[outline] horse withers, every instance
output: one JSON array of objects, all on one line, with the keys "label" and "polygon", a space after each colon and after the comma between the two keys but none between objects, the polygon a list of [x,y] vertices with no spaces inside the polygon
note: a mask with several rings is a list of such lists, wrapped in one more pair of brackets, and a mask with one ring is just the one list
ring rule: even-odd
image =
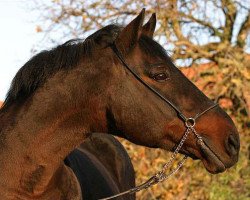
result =
[{"label": "horse withers", "polygon": [[0,199],[82,199],[80,184],[73,171],[64,164],[64,160],[70,152],[76,148],[93,133],[98,132],[111,134],[123,137],[137,144],[173,151],[183,135],[187,124],[195,125],[195,129],[204,145],[200,145],[195,134],[189,134],[180,152],[195,159],[200,159],[209,173],[220,173],[237,163],[240,144],[238,132],[229,116],[209,99],[177,69],[161,45],[152,39],[156,22],[155,15],[143,26],[144,10],[125,27],[114,25],[107,26],[88,37],[85,41],[79,40],[72,40],[49,51],[44,51],[31,58],[18,72],[13,80],[12,84],[0,113],[1,150],[0,155]]}]

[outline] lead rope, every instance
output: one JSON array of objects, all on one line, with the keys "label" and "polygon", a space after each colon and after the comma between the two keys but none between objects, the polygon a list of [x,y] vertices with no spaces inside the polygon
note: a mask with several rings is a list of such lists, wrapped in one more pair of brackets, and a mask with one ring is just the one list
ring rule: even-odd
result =
[{"label": "lead rope", "polygon": [[104,198],[98,199],[101,200],[108,200],[125,195],[126,194],[132,194],[148,188],[165,180],[166,180],[176,173],[184,164],[188,157],[188,156],[185,155],[182,159],[177,165],[177,167],[172,170],[167,174],[166,175],[166,170],[170,168],[180,150],[188,136],[191,132],[196,136],[198,140],[197,141],[200,145],[204,145],[203,139],[202,138],[196,131],[194,127],[196,123],[197,118],[198,118],[204,114],[218,105],[219,104],[215,104],[211,106],[202,112],[197,114],[194,118],[188,118],[171,102],[163,96],[157,91],[149,85],[142,80],[140,76],[133,71],[128,65],[123,58],[122,55],[117,48],[115,44],[114,43],[111,47],[119,59],[122,63],[134,76],[134,77],[149,89],[159,97],[171,106],[177,113],[181,120],[183,120],[185,124],[186,130],[179,143],[175,149],[168,162],[163,165],[162,170],[158,172],[143,183],[135,187],[128,190],[112,196]]},{"label": "lead rope", "polygon": [[148,188],[154,185],[164,181],[168,179],[178,171],[184,164],[188,157],[188,156],[185,155],[179,163],[178,163],[176,168],[172,170],[167,174],[166,173],[167,169],[169,169],[176,158],[176,157],[184,143],[190,133],[192,133],[196,136],[197,140],[197,142],[201,145],[205,145],[202,138],[197,132],[194,127],[196,123],[195,122],[196,119],[210,110],[217,106],[219,104],[215,104],[210,107],[204,111],[199,114],[198,114],[193,118],[186,118],[185,124],[186,130],[179,143],[175,149],[168,162],[163,165],[162,170],[158,172],[143,183],[135,187],[128,190],[112,196],[104,198],[98,199],[101,200],[108,200],[125,195],[126,194],[132,194]]},{"label": "lead rope", "polygon": [[169,178],[177,172],[184,164],[188,157],[188,156],[185,155],[179,163],[178,163],[176,168],[172,170],[167,174],[166,175],[166,170],[169,169],[176,158],[177,155],[183,145],[189,134],[189,133],[193,132],[198,139],[198,140],[202,140],[201,136],[198,135],[194,128],[195,123],[192,124],[187,121],[185,123],[186,128],[187,128],[179,143],[175,149],[168,162],[163,165],[162,170],[158,172],[143,183],[135,187],[121,193],[109,197],[98,199],[101,200],[107,200],[114,199],[114,198],[122,196],[126,194],[132,194],[148,188],[154,185],[164,181]]}]

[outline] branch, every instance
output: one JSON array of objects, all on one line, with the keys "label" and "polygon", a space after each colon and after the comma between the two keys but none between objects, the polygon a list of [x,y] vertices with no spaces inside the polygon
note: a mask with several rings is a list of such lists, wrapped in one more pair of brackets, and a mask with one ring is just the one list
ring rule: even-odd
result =
[{"label": "branch", "polygon": [[221,8],[224,14],[226,19],[225,20],[224,33],[222,39],[222,41],[228,41],[230,44],[232,40],[232,35],[235,21],[237,12],[237,9],[234,2],[230,0],[221,0],[222,6],[222,8]]},{"label": "branch", "polygon": [[216,28],[210,23],[205,21],[205,19],[203,20],[196,18],[190,14],[186,14],[182,12],[179,12],[179,15],[184,18],[186,18],[203,26],[204,27],[205,27],[212,31],[214,36],[216,36],[221,37],[222,35],[217,28]]},{"label": "branch", "polygon": [[244,9],[245,10],[250,11],[250,7],[246,7],[248,6],[244,5],[244,2],[242,3],[238,1],[234,2],[240,7]]},{"label": "branch", "polygon": [[241,48],[244,48],[246,44],[246,42],[247,36],[250,30],[250,10],[247,16],[241,25],[237,38],[237,46]]}]

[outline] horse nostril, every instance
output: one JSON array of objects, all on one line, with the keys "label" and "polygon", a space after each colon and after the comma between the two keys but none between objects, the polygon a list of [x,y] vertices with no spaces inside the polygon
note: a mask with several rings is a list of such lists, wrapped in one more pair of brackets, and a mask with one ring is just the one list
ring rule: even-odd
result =
[{"label": "horse nostril", "polygon": [[230,134],[228,138],[227,144],[226,145],[229,155],[237,155],[239,150],[239,141],[237,137],[232,134]]}]

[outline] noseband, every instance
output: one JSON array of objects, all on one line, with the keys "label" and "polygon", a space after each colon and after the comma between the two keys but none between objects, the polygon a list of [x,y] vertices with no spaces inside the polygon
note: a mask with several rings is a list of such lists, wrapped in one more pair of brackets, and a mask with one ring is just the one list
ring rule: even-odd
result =
[{"label": "noseband", "polygon": [[171,101],[166,98],[155,89],[143,80],[126,62],[123,57],[121,53],[118,49],[114,43],[111,47],[114,52],[120,61],[123,65],[136,79],[157,96],[173,108],[176,112],[178,117],[183,121],[186,128],[186,130],[179,143],[175,149],[168,162],[164,164],[161,171],[157,172],[154,176],[150,177],[147,181],[133,188],[121,193],[105,198],[99,199],[102,200],[107,200],[122,196],[126,194],[130,194],[135,193],[141,190],[146,189],[151,186],[163,181],[167,179],[175,173],[181,168],[188,157],[186,154],[183,159],[179,162],[176,168],[171,171],[167,174],[166,175],[166,170],[170,167],[184,143],[188,136],[188,134],[192,132],[197,138],[197,142],[201,145],[205,145],[201,136],[197,133],[195,129],[196,121],[198,118],[217,106],[219,104],[215,104],[209,107],[205,110],[202,112],[197,114],[193,117],[186,117]]}]

